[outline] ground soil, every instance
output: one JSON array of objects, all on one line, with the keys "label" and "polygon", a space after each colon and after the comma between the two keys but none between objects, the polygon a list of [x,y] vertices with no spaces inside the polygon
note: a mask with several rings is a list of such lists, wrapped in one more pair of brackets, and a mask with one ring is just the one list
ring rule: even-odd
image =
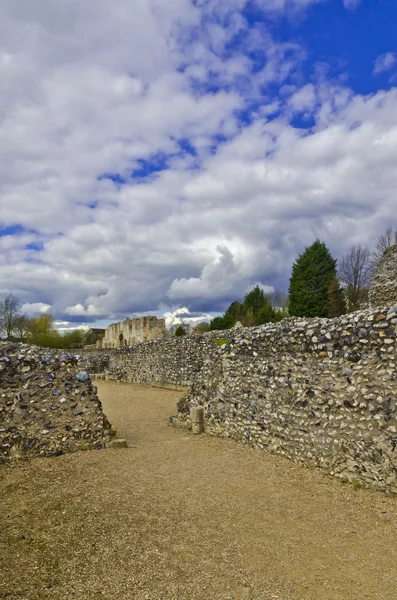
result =
[{"label": "ground soil", "polygon": [[397,498],[340,483],[317,470],[304,469],[280,457],[269,455],[226,439],[190,435],[169,425],[167,421],[181,393],[134,385],[99,382],[99,391],[107,416],[131,446],[125,449],[85,452],[49,459],[39,459],[12,467],[1,467],[0,546],[0,599],[5,600],[238,600],[397,600]]}]

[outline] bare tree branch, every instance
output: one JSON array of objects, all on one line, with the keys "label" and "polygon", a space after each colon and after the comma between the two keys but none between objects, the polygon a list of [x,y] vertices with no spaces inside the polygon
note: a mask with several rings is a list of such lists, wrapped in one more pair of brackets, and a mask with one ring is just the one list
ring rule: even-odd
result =
[{"label": "bare tree branch", "polygon": [[10,293],[4,294],[0,297],[0,333],[5,334],[7,339],[11,337],[15,324],[15,320],[19,314],[19,310],[21,306],[21,301],[17,297]]},{"label": "bare tree branch", "polygon": [[338,277],[345,291],[347,307],[349,312],[357,310],[367,302],[368,294],[368,289],[371,279],[371,255],[369,249],[365,246],[357,245],[359,246],[352,246],[347,254],[341,260],[338,269]]},{"label": "bare tree branch", "polygon": [[384,233],[380,235],[374,251],[371,258],[371,271],[372,277],[374,276],[377,266],[384,253],[386,249],[394,245],[397,245],[397,225],[393,231],[392,226],[389,226]]}]

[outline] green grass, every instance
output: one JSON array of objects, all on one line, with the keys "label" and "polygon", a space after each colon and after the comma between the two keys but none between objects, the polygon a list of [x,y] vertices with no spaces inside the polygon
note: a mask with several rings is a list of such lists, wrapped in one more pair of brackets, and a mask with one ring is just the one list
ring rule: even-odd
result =
[{"label": "green grass", "polygon": [[226,345],[229,343],[227,339],[217,339],[215,340],[217,345],[217,346],[221,346]]}]

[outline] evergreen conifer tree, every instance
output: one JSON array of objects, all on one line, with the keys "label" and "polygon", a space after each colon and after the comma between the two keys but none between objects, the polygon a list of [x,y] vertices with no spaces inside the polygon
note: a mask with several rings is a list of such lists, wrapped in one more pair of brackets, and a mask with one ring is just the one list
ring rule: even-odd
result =
[{"label": "evergreen conifer tree", "polygon": [[331,281],[336,275],[336,261],[332,257],[324,243],[317,240],[304,251],[293,265],[289,289],[289,312],[291,316],[312,317],[327,317],[329,313],[328,293]]}]

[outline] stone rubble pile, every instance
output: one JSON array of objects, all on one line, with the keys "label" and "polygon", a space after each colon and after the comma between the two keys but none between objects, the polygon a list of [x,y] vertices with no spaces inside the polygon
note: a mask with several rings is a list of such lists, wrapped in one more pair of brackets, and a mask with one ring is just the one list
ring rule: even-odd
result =
[{"label": "stone rubble pile", "polygon": [[99,449],[104,447],[114,435],[114,431],[104,415],[95,388],[92,384],[82,357],[70,354],[23,344],[3,342],[0,345],[0,462],[40,456],[57,456],[67,452],[90,449]]}]

